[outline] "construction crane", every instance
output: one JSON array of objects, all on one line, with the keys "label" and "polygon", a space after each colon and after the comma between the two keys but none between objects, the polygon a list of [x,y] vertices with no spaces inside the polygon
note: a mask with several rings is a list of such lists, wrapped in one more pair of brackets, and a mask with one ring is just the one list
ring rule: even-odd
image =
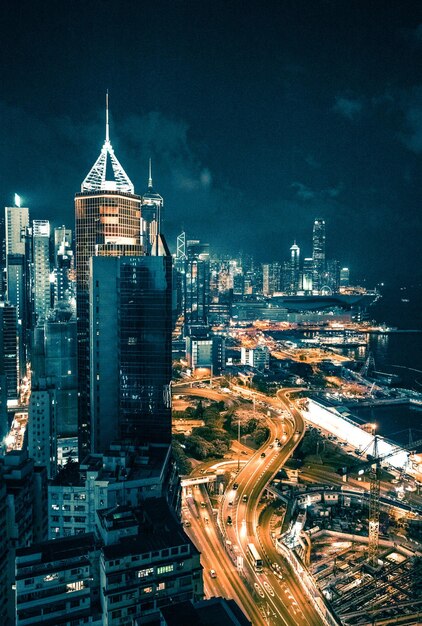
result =
[{"label": "construction crane", "polygon": [[363,473],[366,467],[370,469],[368,475],[370,484],[369,497],[369,512],[368,521],[369,525],[368,546],[368,558],[367,562],[370,567],[374,569],[378,568],[379,542],[380,493],[381,463],[396,454],[405,450],[410,454],[422,445],[422,439],[410,443],[406,445],[396,446],[387,453],[382,455],[378,455],[378,436],[375,434],[373,439],[360,454],[364,454],[373,442],[373,454],[368,454],[368,460],[348,468],[344,467],[339,469],[340,475],[346,475],[352,471],[358,470]]},{"label": "construction crane", "polygon": [[374,371],[375,371],[375,361],[372,352],[369,352],[367,357],[360,371],[360,375],[364,377],[368,376],[368,374]]}]

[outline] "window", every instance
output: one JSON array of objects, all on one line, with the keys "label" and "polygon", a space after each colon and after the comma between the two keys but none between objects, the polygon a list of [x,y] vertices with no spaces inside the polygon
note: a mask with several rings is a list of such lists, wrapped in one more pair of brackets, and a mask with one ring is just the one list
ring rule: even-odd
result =
[{"label": "window", "polygon": [[143,589],[143,592],[147,594],[150,593],[152,593],[153,589],[152,587],[147,587]]},{"label": "window", "polygon": [[164,590],[166,586],[165,582],[162,582],[158,583],[157,587],[157,591],[159,591]]},{"label": "window", "polygon": [[152,574],[154,572],[154,568],[152,567],[137,571],[137,575],[139,578],[143,578],[148,576]]},{"label": "window", "polygon": [[174,569],[174,565],[172,564],[168,565],[166,565],[158,567],[157,568],[157,575],[160,575],[164,573],[168,573],[173,571]]}]

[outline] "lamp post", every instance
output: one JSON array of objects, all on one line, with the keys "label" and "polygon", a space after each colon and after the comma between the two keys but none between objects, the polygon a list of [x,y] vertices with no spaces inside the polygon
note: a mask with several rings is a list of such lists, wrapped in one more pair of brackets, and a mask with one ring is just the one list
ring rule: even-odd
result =
[{"label": "lamp post", "polygon": [[238,464],[237,473],[239,473],[240,469],[240,431],[240,417],[238,420]]}]

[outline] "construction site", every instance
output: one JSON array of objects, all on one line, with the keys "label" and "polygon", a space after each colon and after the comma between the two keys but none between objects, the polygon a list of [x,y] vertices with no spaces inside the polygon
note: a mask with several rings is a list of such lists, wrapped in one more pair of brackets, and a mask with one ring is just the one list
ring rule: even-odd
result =
[{"label": "construction site", "polygon": [[[278,541],[291,550],[306,568],[314,584],[324,598],[330,611],[340,625],[422,624],[422,508],[418,497],[406,502],[398,498],[394,490],[388,490],[388,481],[392,475],[387,472],[389,461],[398,451],[394,448],[383,454],[378,453],[378,439],[375,435],[370,445],[370,456],[363,448],[360,459],[355,459],[351,467],[339,468],[338,474],[343,475],[344,483],[336,488],[311,484],[291,490],[288,499],[290,514]],[[347,483],[349,470],[351,475],[364,477],[366,488],[356,488],[356,480]],[[422,441],[415,441],[412,448],[419,447]]]}]

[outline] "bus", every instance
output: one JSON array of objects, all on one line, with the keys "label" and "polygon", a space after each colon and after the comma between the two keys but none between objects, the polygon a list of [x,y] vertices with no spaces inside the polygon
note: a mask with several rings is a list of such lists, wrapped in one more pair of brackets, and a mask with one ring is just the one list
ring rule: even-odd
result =
[{"label": "bus", "polygon": [[247,552],[252,561],[253,565],[254,568],[256,572],[261,572],[263,568],[263,562],[254,544],[253,543],[249,543],[248,545],[247,543]]}]

